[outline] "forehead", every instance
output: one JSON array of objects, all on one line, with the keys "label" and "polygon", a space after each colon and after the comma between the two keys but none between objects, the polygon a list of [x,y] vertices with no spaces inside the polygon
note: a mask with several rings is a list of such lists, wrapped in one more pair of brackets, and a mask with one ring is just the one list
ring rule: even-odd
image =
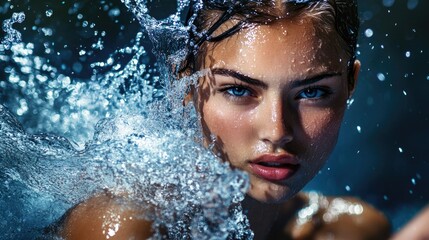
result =
[{"label": "forehead", "polygon": [[254,25],[247,28],[243,29],[238,33],[218,43],[209,43],[205,60],[205,67],[210,68],[219,67],[232,69],[240,71],[256,77],[263,77],[272,74],[290,75],[294,77],[325,71],[338,71],[338,69],[345,65],[346,60],[342,51],[335,42],[335,33],[325,33],[319,30],[313,21],[300,19],[296,20],[283,19],[268,25]]}]

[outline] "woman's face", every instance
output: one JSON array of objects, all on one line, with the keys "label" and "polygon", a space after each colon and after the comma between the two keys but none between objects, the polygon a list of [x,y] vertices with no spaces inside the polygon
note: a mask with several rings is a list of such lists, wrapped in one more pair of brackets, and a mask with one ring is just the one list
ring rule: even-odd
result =
[{"label": "woman's face", "polygon": [[[283,20],[270,25],[260,25],[245,29],[219,43],[209,44],[203,66],[211,70],[207,76],[200,79],[198,88],[194,96],[197,108],[201,115],[204,134],[208,145],[215,135],[214,149],[222,158],[233,166],[249,173],[251,186],[248,194],[261,202],[277,202],[286,200],[302,188],[307,182],[311,180],[323,165],[335,145],[348,98],[351,93],[347,79],[347,59],[333,39],[337,36],[332,33],[330,39],[319,34],[310,21],[293,22],[289,20]],[[355,68],[359,68],[359,63],[355,63]]]}]

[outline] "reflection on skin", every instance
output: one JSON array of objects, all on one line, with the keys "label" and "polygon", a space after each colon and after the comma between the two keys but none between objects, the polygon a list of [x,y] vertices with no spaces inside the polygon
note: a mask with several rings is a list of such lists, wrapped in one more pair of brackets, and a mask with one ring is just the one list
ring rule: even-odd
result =
[{"label": "reflection on skin", "polygon": [[133,208],[132,205],[124,205],[119,198],[115,197],[109,193],[102,193],[76,206],[68,211],[58,225],[47,230],[59,234],[63,239],[72,240],[123,239],[147,239],[153,234],[151,228],[151,222],[147,221],[141,217],[145,214],[140,211],[135,210],[139,208]]}]

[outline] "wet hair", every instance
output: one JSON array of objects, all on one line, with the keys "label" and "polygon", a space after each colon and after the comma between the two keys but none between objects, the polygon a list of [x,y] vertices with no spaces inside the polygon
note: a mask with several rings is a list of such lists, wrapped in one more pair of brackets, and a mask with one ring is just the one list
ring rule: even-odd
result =
[{"label": "wet hair", "polygon": [[[349,72],[349,77],[353,77],[353,65],[355,58],[358,33],[360,22],[358,17],[357,0],[229,0],[191,0],[190,11],[188,12],[187,21],[190,25],[190,39],[188,45],[188,55],[180,71],[188,70],[192,73],[198,70],[201,57],[204,56],[204,43],[211,42],[219,42],[233,35],[242,29],[257,24],[269,24],[279,19],[292,19],[300,16],[309,17],[316,20],[315,22],[320,30],[327,32],[334,30],[337,34],[340,45],[342,47],[349,58],[348,64]],[[228,22],[233,22],[226,27],[223,26]],[[223,30],[219,34],[219,29]]]}]

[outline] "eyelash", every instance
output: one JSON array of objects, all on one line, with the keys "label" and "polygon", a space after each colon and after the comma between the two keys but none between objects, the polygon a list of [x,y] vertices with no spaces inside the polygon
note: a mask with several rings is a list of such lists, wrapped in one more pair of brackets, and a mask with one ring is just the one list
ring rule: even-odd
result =
[{"label": "eyelash", "polygon": [[[296,99],[315,100],[321,99],[327,97],[332,94],[332,91],[329,89],[325,87],[315,86],[311,86],[302,90],[297,94]],[[303,95],[308,94],[308,91],[316,91],[316,96],[305,96]],[[314,92],[313,93],[314,95]]]},{"label": "eyelash", "polygon": [[[318,86],[311,86],[302,90],[297,94],[296,99],[300,100],[301,99],[308,100],[312,101],[328,97],[330,95],[333,93],[332,90],[326,87]],[[242,85],[231,85],[233,86],[228,86],[221,89],[220,90],[225,96],[232,99],[233,100],[243,100],[243,98],[250,97],[254,96],[253,91],[246,87]],[[237,90],[240,91],[245,91],[241,95],[236,93],[232,92]],[[308,97],[309,91],[317,91],[315,92],[310,92],[311,93],[316,95],[314,96],[309,96]]]},{"label": "eyelash", "polygon": [[[235,100],[239,100],[243,98],[250,97],[254,96],[253,91],[246,87],[242,85],[232,85],[221,89],[220,91],[226,96]],[[238,90],[239,91],[245,91],[241,95],[236,92],[235,93],[233,92]]]}]

